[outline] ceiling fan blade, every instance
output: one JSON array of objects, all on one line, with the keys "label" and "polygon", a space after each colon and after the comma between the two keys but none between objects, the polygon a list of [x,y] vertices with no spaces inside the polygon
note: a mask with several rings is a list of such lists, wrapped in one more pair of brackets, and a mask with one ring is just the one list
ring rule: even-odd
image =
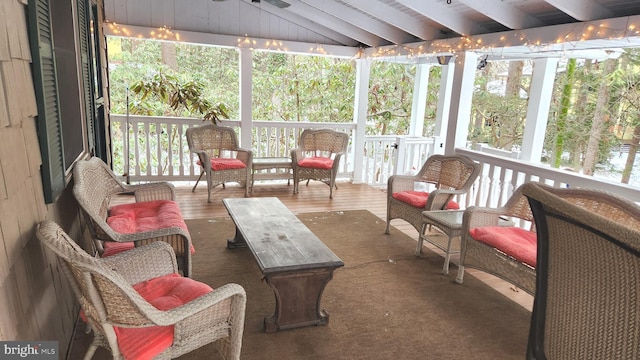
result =
[{"label": "ceiling fan blade", "polygon": [[262,0],[264,1],[279,8],[286,8],[290,6],[290,4],[281,0]]}]

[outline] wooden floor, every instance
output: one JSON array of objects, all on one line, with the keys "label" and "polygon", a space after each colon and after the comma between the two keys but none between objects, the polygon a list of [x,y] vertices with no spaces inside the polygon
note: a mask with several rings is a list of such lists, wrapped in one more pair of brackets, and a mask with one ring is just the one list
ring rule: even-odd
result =
[{"label": "wooden floor", "polygon": [[[300,183],[298,194],[293,194],[293,185],[289,185],[284,181],[280,183],[256,183],[252,195],[254,197],[277,197],[295,214],[327,211],[368,210],[379,217],[382,221],[386,221],[386,189],[379,189],[363,184],[353,184],[346,182],[338,182],[338,189],[333,191],[333,199],[329,199],[329,190],[326,184],[312,181],[307,187],[304,183]],[[201,182],[194,193],[192,191],[193,183],[176,183],[176,198],[182,213],[185,219],[193,219],[223,217],[229,217],[222,203],[222,199],[232,197],[244,197],[244,190],[235,184],[230,184],[224,189],[219,186],[212,191],[212,202],[208,204],[206,185]],[[501,293],[531,311],[533,303],[533,297],[525,292],[517,289],[512,285],[493,276],[468,268],[466,276],[474,276],[481,280]],[[82,359],[90,341],[89,337],[82,332],[83,325],[79,324],[69,356],[70,359]],[[397,219],[390,222],[396,229],[405,233],[417,241],[418,232],[405,221]],[[100,348],[94,359],[109,359],[108,352]],[[425,242],[425,247],[439,254],[444,254],[439,249]],[[452,256],[451,271],[457,271],[457,256]],[[127,196],[115,201],[123,202],[132,201]]]}]

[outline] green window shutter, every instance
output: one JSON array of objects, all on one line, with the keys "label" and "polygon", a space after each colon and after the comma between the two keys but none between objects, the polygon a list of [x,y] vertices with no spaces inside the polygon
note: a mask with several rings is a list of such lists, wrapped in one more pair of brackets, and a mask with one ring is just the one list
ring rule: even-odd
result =
[{"label": "green window shutter", "polygon": [[29,0],[28,5],[31,50],[34,85],[36,93],[38,115],[36,123],[42,158],[42,165],[41,169],[45,203],[52,203],[65,188],[65,174],[62,133],[56,69],[50,13],[50,0]]},{"label": "green window shutter", "polygon": [[90,7],[87,3],[87,0],[77,0],[78,24],[79,29],[82,79],[84,100],[84,107],[86,119],[88,145],[90,153],[95,154],[95,116],[96,112],[94,100],[93,82],[92,81],[94,69],[92,67],[92,53],[91,38],[89,32]]}]

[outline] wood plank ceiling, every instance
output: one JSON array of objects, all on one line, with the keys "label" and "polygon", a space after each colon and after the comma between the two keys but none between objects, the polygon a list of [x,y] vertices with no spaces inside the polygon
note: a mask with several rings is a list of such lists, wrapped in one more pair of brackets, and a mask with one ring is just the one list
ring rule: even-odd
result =
[{"label": "wood plank ceiling", "polygon": [[[517,57],[546,50],[560,51],[592,49],[602,47],[639,45],[637,25],[640,30],[640,1],[633,0],[378,0],[105,0],[105,20],[120,27],[130,26],[138,30],[158,28],[170,29],[173,33],[181,31],[197,34],[207,42],[224,44],[227,37],[252,39],[257,47],[284,41],[314,45],[328,49],[341,47],[354,48],[371,53],[385,49],[427,47],[431,53],[451,53],[459,50],[509,48],[500,52],[501,57]],[[112,29],[109,34],[123,34]]]}]

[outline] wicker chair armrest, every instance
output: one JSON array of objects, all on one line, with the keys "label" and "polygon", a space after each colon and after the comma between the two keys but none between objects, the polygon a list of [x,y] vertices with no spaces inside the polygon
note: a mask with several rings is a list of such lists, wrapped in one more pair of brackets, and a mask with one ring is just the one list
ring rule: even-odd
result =
[{"label": "wicker chair armrest", "polygon": [[[206,152],[208,151],[197,149],[190,149],[191,152],[197,155],[199,160],[200,160],[201,164],[206,164],[210,163],[210,155]],[[203,168],[207,169],[207,167],[203,166]]]},{"label": "wicker chair armrest", "polygon": [[169,228],[157,229],[148,231],[132,233],[128,234],[118,233],[112,230],[111,231],[116,234],[113,240],[119,242],[132,242],[144,240],[151,242],[158,238],[171,235],[181,235],[187,239],[191,239],[189,233],[183,229],[179,227],[171,227]]},{"label": "wicker chair armrest", "polygon": [[461,195],[467,193],[467,189],[437,189],[430,192],[425,206],[425,210],[436,210],[445,209],[447,204],[453,196],[457,195]]},{"label": "wicker chair armrest", "polygon": [[239,149],[236,149],[237,153],[236,158],[241,161],[249,167],[251,166],[253,157],[253,152],[250,150],[245,149],[241,148],[237,148]]},{"label": "wicker chair armrest", "polygon": [[175,255],[171,246],[164,242],[154,242],[154,243],[119,253],[102,259],[104,265],[117,272],[130,284],[135,284],[150,279],[178,272],[178,268]]},{"label": "wicker chair armrest", "polygon": [[500,217],[508,215],[504,208],[492,208],[473,206],[466,209],[463,215],[463,222],[462,224],[463,234],[466,234],[472,228],[488,226],[498,226],[500,221]]},{"label": "wicker chair armrest", "polygon": [[341,152],[337,153],[336,153],[334,158],[333,165],[333,169],[338,169],[339,167],[340,161],[343,155],[343,153]]},{"label": "wicker chair armrest", "polygon": [[298,161],[304,158],[304,153],[301,148],[296,148],[291,150],[292,165],[297,165]]},{"label": "wicker chair armrest", "polygon": [[[246,294],[244,288],[238,284],[230,283],[218,288],[185,304],[167,311],[153,311],[147,315],[151,321],[160,326],[166,326],[176,324],[183,321],[187,321],[186,324],[176,325],[179,326],[189,326],[190,317],[196,315],[199,322],[207,319],[200,318],[206,314],[211,317],[210,324],[215,325],[211,320],[220,319],[222,313],[231,314],[235,312],[240,312],[244,316],[246,305]],[[228,305],[213,311],[205,311],[218,304],[228,299],[232,300],[231,310]]]},{"label": "wicker chair armrest", "polygon": [[166,182],[155,182],[151,183],[136,185],[128,186],[127,190],[133,192],[135,196],[136,202],[141,202],[157,200],[175,200],[175,188],[173,184]]},{"label": "wicker chair armrest", "polygon": [[415,176],[401,175],[393,175],[388,179],[388,183],[387,190],[388,190],[387,195],[389,197],[394,193],[404,191],[414,190],[416,178]]}]

